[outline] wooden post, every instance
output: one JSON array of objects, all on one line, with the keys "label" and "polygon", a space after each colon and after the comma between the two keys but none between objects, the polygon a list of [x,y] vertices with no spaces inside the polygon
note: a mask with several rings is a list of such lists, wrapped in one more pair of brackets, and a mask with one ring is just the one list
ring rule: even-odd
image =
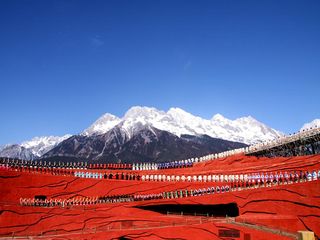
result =
[{"label": "wooden post", "polygon": [[315,239],[314,234],[313,232],[309,231],[298,231],[299,237],[298,239],[301,240],[313,240]]}]

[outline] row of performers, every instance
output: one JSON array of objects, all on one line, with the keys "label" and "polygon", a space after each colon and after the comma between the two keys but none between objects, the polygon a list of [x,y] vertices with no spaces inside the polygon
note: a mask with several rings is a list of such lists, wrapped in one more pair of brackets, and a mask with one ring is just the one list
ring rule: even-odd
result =
[{"label": "row of performers", "polygon": [[78,197],[70,199],[51,199],[27,198],[20,198],[20,205],[25,206],[53,207],[55,206],[66,207],[71,206],[100,204],[109,203],[117,203],[139,201],[143,201],[161,199],[169,199],[176,198],[189,197],[200,196],[206,194],[224,193],[230,191],[230,185],[224,186],[218,186],[205,188],[193,189],[189,190],[187,189],[183,189],[158,193],[130,195],[119,195],[96,197]]},{"label": "row of performers", "polygon": [[178,198],[187,197],[200,196],[205,194],[209,194],[222,193],[229,192],[231,188],[229,187],[231,186],[228,185],[224,186],[220,186],[204,188],[195,189],[187,190],[188,189],[172,191],[167,192],[163,192],[162,197],[162,198],[167,199]]},{"label": "row of performers", "polygon": [[189,160],[184,160],[176,161],[161,163],[133,163],[132,166],[132,170],[140,171],[143,170],[147,170],[145,171],[152,170],[164,169],[181,168],[193,167],[193,163],[190,158]]},{"label": "row of performers", "polygon": [[75,170],[71,168],[49,167],[42,167],[24,166],[20,165],[14,166],[10,166],[2,164],[1,166],[0,164],[0,169],[18,171],[20,172],[37,173],[47,174],[58,175],[73,176],[75,171]]},{"label": "row of performers", "polygon": [[[72,176],[84,178],[105,179],[127,180],[158,181],[169,181],[208,182],[255,182],[259,183],[276,182],[285,182],[308,181],[317,180],[320,176],[320,171],[312,170],[314,171],[303,171],[279,172],[271,173],[273,172],[247,174],[227,175],[192,175],[187,176],[173,175],[163,175],[159,174],[151,175],[140,175],[136,173],[102,173],[85,171],[74,171],[73,169],[57,168],[47,168],[43,167],[39,168],[26,167],[26,168],[19,167],[17,168],[9,168],[13,170],[20,171],[32,172],[56,175]],[[7,167],[0,165],[1,168]]]},{"label": "row of performers", "polygon": [[191,159],[187,159],[189,160],[182,160],[169,162],[163,163],[138,163],[128,164],[124,163],[116,164],[109,163],[111,164],[89,164],[88,167],[90,169],[124,169],[137,171],[138,170],[151,170],[164,169],[179,168],[192,167],[193,163]]},{"label": "row of performers", "polygon": [[116,203],[129,202],[145,200],[158,199],[162,198],[163,194],[160,193],[158,194],[133,195],[117,195],[97,197],[79,197],[68,199],[57,199],[35,198],[20,198],[20,205],[25,206],[51,207],[58,206],[63,207],[83,205],[88,205],[108,203]]},{"label": "row of performers", "polygon": [[49,207],[59,206],[63,207],[75,205],[79,205],[80,202],[85,204],[82,205],[87,205],[96,204],[98,198],[96,197],[88,198],[90,197],[77,197],[79,198],[67,199],[51,199],[27,198],[20,198],[20,205],[25,206],[30,206]]},{"label": "row of performers", "polygon": [[149,200],[158,199],[162,199],[164,194],[160,193],[159,194],[155,194],[133,195],[116,195],[112,196],[92,197],[78,197],[70,199],[49,199],[27,198],[20,198],[20,205],[25,206],[50,207],[54,207],[56,206],[60,207],[64,207],[84,205],[105,204],[110,203],[118,203]]},{"label": "row of performers", "polygon": [[[171,191],[169,191],[157,194],[145,194],[135,195],[134,198],[135,201],[147,200],[162,199],[169,199],[176,198],[189,197],[200,196],[205,194],[209,194],[222,193],[229,192],[231,189],[229,185],[221,186],[214,186],[206,188],[193,189],[189,190],[187,189],[183,189]],[[235,187],[233,190],[237,190]]]},{"label": "row of performers", "polygon": [[141,170],[151,170],[164,169],[179,168],[192,167],[194,163],[190,160],[192,159],[186,160],[175,161],[163,163],[135,163],[131,164],[127,163],[120,163],[98,164],[94,164],[85,162],[77,163],[71,163],[67,162],[67,163],[62,162],[56,163],[37,161],[13,160],[5,160],[1,159],[0,166],[2,165],[7,167],[16,168],[28,168],[32,169],[43,168],[57,168],[80,169],[95,169],[128,170],[132,170],[136,171]]},{"label": "row of performers", "polygon": [[74,172],[74,176],[77,177],[84,178],[103,179],[108,179],[125,180],[141,180],[141,176],[139,174],[133,173],[107,173],[89,172],[84,172],[80,171],[82,172]]},{"label": "row of performers", "polygon": [[59,206],[62,207],[74,206],[83,205],[90,205],[106,203],[110,203],[129,202],[134,201],[134,197],[130,195],[117,195],[119,196],[115,196],[93,197],[79,197],[68,199],[50,199],[28,198],[20,198],[20,205],[25,206],[30,206],[49,207]]},{"label": "row of performers", "polygon": [[161,199],[166,199],[187,197],[198,196],[206,194],[222,193],[231,191],[228,185],[226,186],[218,186],[214,187],[204,188],[189,190],[180,190],[170,191],[161,193],[151,194],[124,195],[120,195],[97,197],[78,197],[70,199],[54,199],[26,198],[20,198],[20,205],[25,206],[52,207],[58,206],[65,207],[77,205],[88,205],[108,203],[119,203],[124,202],[143,201]]},{"label": "row of performers", "polygon": [[122,173],[102,173],[85,171],[75,171],[75,169],[59,168],[36,167],[28,166],[15,166],[11,167],[6,165],[1,164],[0,169],[16,171],[22,172],[33,173],[47,174],[63,176],[72,176],[84,178],[105,179],[131,180],[141,180],[141,179],[140,175],[136,174]]},{"label": "row of performers", "polygon": [[82,172],[75,172],[74,175],[76,177],[102,179],[134,180],[151,181],[170,181],[207,182],[254,182],[258,183],[287,182],[308,181],[317,180],[320,176],[320,169],[318,172],[314,170],[315,171],[295,171],[291,172],[279,173],[264,173],[232,175],[195,175],[191,176],[167,175],[143,175],[124,173],[118,173],[114,174],[112,173],[106,174],[108,173]]},{"label": "row of performers", "polygon": [[[282,179],[283,178],[273,179],[268,178],[266,182],[261,181],[237,182],[231,182],[230,185],[214,186],[209,187],[205,188],[193,189],[189,190],[187,189],[183,189],[171,191],[160,193],[128,195],[119,195],[96,197],[80,197],[69,199],[44,199],[32,198],[34,199],[26,198],[20,198],[20,204],[24,206],[39,206],[48,207],[59,206],[63,207],[75,205],[89,205],[101,203],[118,203],[125,202],[140,201],[160,199],[167,199],[199,196],[207,194],[216,194],[223,193],[231,191],[239,191],[254,188],[267,186],[268,187],[274,186],[282,183],[287,184],[299,182],[298,174],[297,176],[291,179],[290,177]],[[319,178],[308,178],[308,174],[305,178],[305,173],[300,181],[309,181],[316,180]]]},{"label": "row of performers", "polygon": [[41,167],[54,168],[52,167],[58,168],[56,167],[63,168],[82,169],[86,169],[88,165],[87,162],[58,162],[54,161],[54,162],[42,160],[38,161],[39,160],[25,160],[17,159],[1,158],[0,156],[0,165],[5,165],[9,167],[17,167],[21,166],[26,167],[30,167],[37,168]]},{"label": "row of performers", "polygon": [[183,176],[175,175],[142,175],[141,178],[142,181],[170,181],[205,182],[260,182],[264,183],[269,182],[287,182],[308,181],[317,180],[320,176],[320,171],[312,170],[314,171],[297,171],[287,172],[281,173],[283,172],[277,172],[273,173],[273,172],[247,174],[231,175],[191,175],[187,176],[181,175]]},{"label": "row of performers", "polygon": [[194,163],[190,160],[185,160],[175,161],[163,163],[135,163],[131,164],[127,163],[120,163],[98,164],[94,164],[85,162],[77,163],[72,163],[66,162],[68,163],[60,162],[56,163],[37,161],[15,160],[11,160],[1,159],[0,166],[2,165],[7,167],[16,168],[34,168],[32,169],[41,168],[57,168],[80,169],[106,169],[117,170],[115,169],[124,170],[151,170],[164,169],[177,168],[192,167]]}]

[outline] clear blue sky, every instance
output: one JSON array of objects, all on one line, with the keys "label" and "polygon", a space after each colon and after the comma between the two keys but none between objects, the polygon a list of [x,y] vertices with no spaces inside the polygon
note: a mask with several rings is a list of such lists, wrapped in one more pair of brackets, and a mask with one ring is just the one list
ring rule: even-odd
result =
[{"label": "clear blue sky", "polygon": [[152,106],[165,111],[172,107],[179,107],[209,120],[216,112],[232,119],[243,116],[250,115],[272,127],[287,133],[296,131],[304,123],[320,117],[320,1],[270,0],[263,1],[193,0],[129,1],[57,0],[0,0],[0,65],[1,99],[0,144],[20,142],[36,136],[72,134],[79,133],[106,111],[121,117],[132,105]]}]

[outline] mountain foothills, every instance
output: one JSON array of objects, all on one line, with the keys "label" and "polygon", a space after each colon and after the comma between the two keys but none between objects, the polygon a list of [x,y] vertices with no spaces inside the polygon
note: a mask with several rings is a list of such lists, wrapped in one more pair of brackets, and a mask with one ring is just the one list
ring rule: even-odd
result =
[{"label": "mountain foothills", "polygon": [[[251,117],[244,117],[234,120],[230,120],[219,114],[214,115],[210,120],[200,118],[178,108],[172,108],[165,112],[154,108],[137,106],[129,109],[122,118],[107,113],[102,116],[80,134],[76,135],[66,135],[62,137],[36,137],[21,144],[14,144],[3,146],[0,150],[0,156],[27,159],[48,158],[57,160],[72,159],[100,162],[112,162],[167,161],[188,158],[242,147],[264,141],[272,140],[284,134],[267,126]],[[308,128],[318,124],[319,118],[303,126]]]}]

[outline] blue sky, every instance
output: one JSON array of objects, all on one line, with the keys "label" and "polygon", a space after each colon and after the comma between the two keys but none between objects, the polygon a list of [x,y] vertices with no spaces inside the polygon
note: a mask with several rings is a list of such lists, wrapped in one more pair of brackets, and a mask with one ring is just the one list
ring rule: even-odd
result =
[{"label": "blue sky", "polygon": [[20,142],[36,136],[72,134],[79,133],[106,111],[121,117],[133,105],[152,106],[165,111],[172,107],[179,107],[194,114],[209,119],[217,112],[231,119],[250,115],[272,127],[287,133],[297,131],[304,123],[320,117],[319,103],[320,99],[320,1],[271,0],[267,1],[214,1],[163,0],[159,1],[123,0],[108,1],[60,0],[33,1],[29,0],[1,0],[0,5],[0,67],[1,101],[0,144]]}]

